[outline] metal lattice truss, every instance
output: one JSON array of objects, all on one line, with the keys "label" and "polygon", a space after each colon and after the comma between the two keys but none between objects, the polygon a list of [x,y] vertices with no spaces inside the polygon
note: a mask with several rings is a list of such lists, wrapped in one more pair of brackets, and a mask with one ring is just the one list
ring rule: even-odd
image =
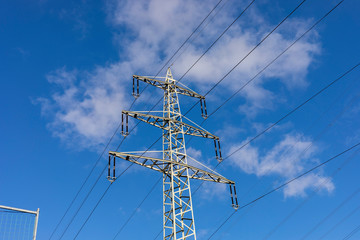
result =
[{"label": "metal lattice truss", "polygon": [[173,133],[179,133],[183,131],[184,134],[194,136],[212,139],[217,140],[220,138],[212,134],[205,130],[198,128],[186,123],[180,121],[165,117],[158,116],[132,111],[122,111],[122,113],[149,124],[162,129],[168,129],[169,127],[169,123],[171,120],[172,124],[171,126]]},{"label": "metal lattice truss", "polygon": [[[141,81],[161,89],[165,91],[168,89],[172,89],[172,91],[182,95],[188,96],[200,99],[201,111],[201,115],[205,118],[207,118],[207,110],[206,106],[205,97],[199,94],[185,86],[186,85],[179,86],[180,83],[174,79],[173,79],[171,75],[167,75],[166,80],[164,81],[157,79],[142,76],[134,75],[133,76],[133,96],[137,98],[138,97],[140,96],[139,89],[139,81]],[[136,81],[136,87],[135,86],[135,79]],[[135,93],[135,87],[136,91]]]},{"label": "metal lattice truss", "polygon": [[164,81],[141,76],[133,75],[133,80],[136,79],[142,81],[151,85],[159,88],[165,90],[168,88],[168,85],[172,85],[172,86],[178,94],[186,95],[187,96],[194,97],[200,99],[205,99],[205,97],[199,94],[192,90],[185,87],[180,86],[176,84],[176,80],[168,78],[168,81]]},{"label": "metal lattice truss", "polygon": [[[214,140],[216,157],[220,161],[222,161],[219,138],[204,129],[183,122],[179,103],[178,94],[180,94],[200,99],[201,107],[201,112],[204,118],[207,116],[205,98],[201,95],[184,86],[179,86],[177,81],[173,79],[170,69],[168,69],[165,81],[133,75],[133,96],[139,97],[139,80],[164,90],[164,100],[162,116],[151,115],[147,113],[128,111],[122,111],[122,126],[121,131],[124,135],[128,135],[128,118],[129,116],[159,128],[162,129],[162,158],[148,157],[127,152],[109,152],[109,158],[108,179],[113,182],[116,178],[115,171],[115,163],[116,157],[130,162],[162,173],[163,177],[163,240],[196,240],[195,224],[192,203],[190,184],[190,179],[196,179],[211,182],[221,183],[229,185],[230,189],[232,204],[234,208],[238,207],[235,187],[235,183],[203,165],[207,170],[188,164],[188,157],[186,153],[185,139],[184,135],[195,136]],[[124,132],[124,120],[126,120],[126,129]],[[110,176],[112,164],[113,174]],[[137,83],[135,94],[135,79]],[[110,163],[113,158],[113,164]]]},{"label": "metal lattice truss", "polygon": [[229,180],[217,173],[213,171],[212,172],[204,170],[191,165],[179,162],[174,163],[174,162],[168,160],[144,156],[140,155],[136,155],[127,153],[115,152],[111,151],[108,153],[112,156],[120,158],[125,160],[154,170],[166,174],[168,171],[171,164],[177,166],[182,167],[183,171],[177,172],[176,176],[181,177],[185,177],[187,173],[185,170],[188,170],[188,174],[189,178],[220,183],[229,184],[235,184],[233,181]]}]

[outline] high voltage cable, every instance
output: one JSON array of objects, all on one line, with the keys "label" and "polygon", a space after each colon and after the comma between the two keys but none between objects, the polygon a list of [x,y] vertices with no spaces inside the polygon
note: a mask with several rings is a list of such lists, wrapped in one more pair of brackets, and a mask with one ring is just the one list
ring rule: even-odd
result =
[{"label": "high voltage cable", "polygon": [[[282,117],[277,121],[251,139],[234,151],[227,156],[223,158],[223,161],[217,164],[214,169],[216,169],[222,162],[230,157],[237,152],[265,133],[280,122],[289,116],[316,97],[338,81],[344,77],[355,69],[360,65],[360,63],[359,63],[354,66],[348,70],[339,77],[337,78],[321,89],[309,98],[299,105]],[[194,192],[194,193],[198,191],[202,185],[204,183],[201,183],[198,187]],[[256,201],[259,200],[269,194],[273,192],[274,190],[273,191],[268,193],[256,200]],[[225,222],[232,217],[233,214],[232,214]],[[343,153],[352,149],[353,147],[352,148],[345,151]],[[284,186],[280,186],[281,189]],[[290,183],[289,181],[286,185]],[[225,224],[224,222],[221,226]],[[279,189],[275,189],[275,191],[277,190]],[[241,206],[239,209],[242,208]],[[314,170],[316,169],[311,169]],[[245,207],[247,206],[246,204]]]},{"label": "high voltage cable", "polygon": [[[224,158],[223,161],[242,149],[246,146],[265,133],[275,126],[280,122],[289,116],[300,108],[307,103],[324,91],[339,80],[341,79],[360,65],[360,63],[359,63],[353,67],[346,72],[338,78],[323,88],[315,94],[291,111],[285,115],[277,121],[248,141],[233,152],[229,155]],[[332,9],[322,18],[318,21],[315,23],[317,24],[321,21],[330,13],[344,1],[344,0],[340,2]],[[201,183],[197,189],[196,188],[195,192],[199,190],[203,183]],[[215,167],[215,170],[220,164],[222,163],[218,163]],[[314,25],[310,28],[311,30],[314,26]],[[234,95],[230,96],[233,97]],[[218,110],[217,108],[216,111]]]},{"label": "high voltage cable", "polygon": [[[177,81],[178,82],[180,82],[189,71],[193,68],[208,51],[216,44],[218,40],[220,40],[223,36],[233,25],[250,7],[255,1],[256,0],[252,0],[247,6],[235,19],[219,36],[205,51],[191,66]],[[160,98],[155,105],[156,106],[161,102],[162,98]],[[148,85],[144,88],[146,89],[149,85]],[[303,0],[305,1],[307,0]],[[196,103],[195,105],[197,105]]]},{"label": "high voltage cable", "polygon": [[[96,204],[88,216],[85,221],[82,225],[77,233],[73,239],[76,239],[77,237],[80,233],[92,215],[104,197],[110,188],[113,182],[111,182],[106,189],[99,200],[98,200]],[[126,169],[122,171],[118,177],[119,177],[125,173],[132,165],[131,163]]]},{"label": "high voltage cable", "polygon": [[345,240],[349,239],[354,235],[360,230],[360,225],[359,225],[347,235],[342,239]]},{"label": "high voltage cable", "polygon": [[206,24],[206,25],[201,28],[203,29],[200,29],[194,37],[187,45],[184,49],[174,60],[171,64],[170,67],[174,65],[174,64],[182,55],[187,49],[190,45],[191,44],[195,41],[195,38],[196,40],[198,36],[199,37],[202,32],[213,20],[217,15],[229,1],[230,0],[226,0],[226,1],[220,8],[211,18]]},{"label": "high voltage cable", "polygon": [[[247,6],[238,16],[221,34],[220,35],[207,49],[191,66],[180,78],[178,81],[181,81],[186,74],[195,66],[208,51],[218,42],[218,40],[222,38],[223,36],[232,26],[250,7],[255,1],[256,0],[252,0]],[[305,1],[307,0],[303,0],[303,2]]]},{"label": "high voltage cable", "polygon": [[49,238],[49,240],[51,239],[62,222],[64,218],[74,203],[77,198],[84,187],[89,178],[92,174],[95,168],[99,162],[103,155],[106,150],[114,137],[119,129],[121,125],[120,123],[109,140],[104,149],[100,155],[89,173],[82,184],[80,188],[77,192],[75,196],[68,207],[65,212],[62,216],[60,220],[57,224],[55,228]]},{"label": "high voltage cable", "polygon": [[[270,62],[260,71],[235,92],[227,99],[212,112],[209,115],[209,117],[219,110],[222,107],[236,95],[241,91],[250,83],[255,79],[261,74],[270,66],[276,61],[292,47],[306,35],[315,27],[321,22],[331,13],[345,0],[342,0],[321,18],[317,21],[306,31],[301,35],[291,44],[275,58]],[[189,112],[194,106],[187,111]]]},{"label": "high voltage cable", "polygon": [[246,146],[256,139],[269,130],[283,120],[299,109],[307,103],[316,97],[331,86],[344,77],[355,69],[360,65],[360,63],[358,63],[339,77],[313,95],[304,102],[292,110],[277,121],[258,134],[253,138],[240,147],[230,154],[223,159],[224,160],[230,157],[234,154],[239,151]]},{"label": "high voltage cable", "polygon": [[[315,25],[319,23],[322,19],[318,21]],[[342,1],[335,7],[336,8]],[[314,26],[309,30],[307,31],[310,31]],[[328,13],[329,14],[332,10]],[[324,15],[323,19],[325,17]],[[305,34],[304,33],[304,35],[305,35]],[[228,155],[228,157],[229,157],[229,156]]]},{"label": "high voltage cable", "polygon": [[[205,121],[215,113],[229,101],[242,90],[251,82],[256,78],[262,73],[271,65],[285,53],[292,47],[307,34],[317,25],[321,22],[332,12],[345,0],[342,0],[321,18],[317,21],[306,31],[291,44],[275,58],[270,62],[260,71],[253,77],[242,86],[233,94],[221,104],[212,112],[209,115],[207,119],[203,120],[203,122],[199,125],[202,126]],[[184,115],[188,114],[196,105],[195,103]],[[267,131],[266,129],[265,132]]]},{"label": "high voltage cable", "polygon": [[[289,214],[276,226],[268,233],[267,234],[263,239],[264,240],[268,239],[283,225],[308,201],[313,197],[314,197],[317,192],[320,191],[320,186],[330,181],[330,178],[328,178],[319,185],[317,187],[315,191],[307,198],[303,201]],[[347,158],[343,164],[333,172],[330,176],[332,178],[340,171],[358,154],[359,150],[356,150],[351,156]]]},{"label": "high voltage cable", "polygon": [[92,187],[86,196],[83,200],[75,213],[70,220],[70,221],[65,228],[62,233],[59,239],[59,240],[63,238],[64,234],[65,234],[75,218],[79,212],[83,205],[86,201],[94,188],[96,185],[96,184],[102,175],[102,174],[105,170],[107,166],[105,166],[105,167],[101,172],[97,179],[95,185],[94,183]]},{"label": "high voltage cable", "polygon": [[[324,181],[318,185],[315,191],[300,204],[278,225],[271,231],[271,234],[275,231],[282,225],[297,211],[319,191],[320,191],[320,187],[330,180],[331,179],[326,179],[328,180]],[[359,150],[358,150],[353,154],[340,166],[329,176],[332,178],[349,163],[350,160],[352,159],[358,154]],[[325,128],[331,127],[332,124],[333,126],[333,122],[346,110],[344,109],[341,114],[340,114]],[[263,239],[267,239],[270,235],[269,234]],[[249,190],[244,196],[248,194],[251,191]],[[355,99],[354,97],[351,102],[353,103]],[[310,144],[306,149],[306,150],[309,149]],[[303,152],[298,155],[303,155],[304,152]],[[325,219],[320,223],[322,224],[326,219]],[[254,187],[253,185],[251,189],[255,188]],[[322,131],[322,133],[320,135],[324,133]],[[345,107],[348,108],[349,106]],[[357,98],[359,96],[358,94]],[[277,179],[280,180],[280,179],[281,178]]]},{"label": "high voltage cable", "polygon": [[[189,36],[175,52],[162,67],[156,74],[154,78],[156,78],[167,65],[179,51],[189,40],[193,35],[206,20],[211,14],[218,6],[223,0],[220,0],[213,8],[209,13],[201,22],[193,31]],[[140,96],[149,86],[150,85],[146,85],[144,89],[140,92]],[[136,100],[136,97],[135,99],[131,105],[129,109],[132,107]],[[154,106],[155,107],[157,104]]]},{"label": "high voltage cable", "polygon": [[212,238],[225,224],[234,214],[240,210],[249,206],[273,193],[282,188],[313,171],[326,164],[346,153],[359,146],[360,146],[360,141],[349,148],[340,153],[321,163],[303,173],[292,179],[286,182],[266,193],[243,205],[241,206],[236,210],[213,232],[208,239],[208,240]]},{"label": "high voltage cable", "polygon": [[[119,123],[116,129],[111,137],[107,143],[104,149],[100,155],[89,173],[85,179],[85,180],[78,191],[68,207],[58,223],[52,233],[49,239],[50,240],[53,236],[56,231],[66,215],[74,203],[80,193],[84,187],[89,178],[92,174],[95,168],[99,162],[103,155],[106,150],[112,141],[114,137],[118,131],[121,125],[121,123]],[[168,60],[158,72],[156,75],[157,76],[163,69],[173,58],[179,51],[189,40],[193,35],[206,20],[218,6],[223,0],[220,0],[213,8],[208,14],[193,31],[189,36],[183,43]],[[129,108],[130,110],[132,106],[133,106],[137,99],[136,97],[131,104]],[[143,93],[148,86],[147,86],[140,92]],[[122,139],[125,140],[126,136]]]},{"label": "high voltage cable", "polygon": [[162,178],[162,175],[155,183],[152,187],[151,189],[143,199],[134,210],[128,219],[123,223],[119,230],[114,237],[113,240],[115,240],[117,237],[125,227],[140,208],[145,201],[150,195],[158,184]]},{"label": "high voltage cable", "polygon": [[201,22],[196,28],[190,35],[182,44],[172,56],[169,60],[165,63],[157,75],[161,72],[161,70],[163,70],[173,58],[179,51],[189,40],[193,35],[200,27],[212,13],[218,6],[223,0],[220,0],[213,8],[209,13]]},{"label": "high voltage cable", "polygon": [[[83,224],[80,229],[77,233],[74,239],[76,239],[76,238],[86,224],[88,220],[92,215],[107,192],[111,185],[111,183],[106,190],[104,192],[102,196],[98,201],[94,208],[93,208],[91,212],[88,216],[86,220]],[[139,157],[141,157],[151,148],[160,140],[162,136],[160,136],[155,142],[142,153]],[[131,163],[130,165],[117,176],[117,178],[121,177],[128,169],[134,165],[134,163]],[[107,166],[106,166],[102,173],[104,172]],[[96,185],[97,181],[96,183],[93,185]],[[98,182],[98,179],[97,180]]]},{"label": "high voltage cable", "polygon": [[[230,157],[234,154],[239,151],[246,146],[266,132],[283,120],[289,116],[304,105],[310,101],[328,88],[336,82],[341,79],[360,65],[360,63],[359,63],[347,71],[338,78],[333,81],[329,84],[313,95],[301,104],[299,105],[281,118],[276,122],[269,127],[264,130],[241,146],[223,159],[223,161],[217,164],[214,169],[216,169],[222,162]],[[240,209],[249,205],[257,201],[275,191],[281,188],[285,185],[281,185],[281,186],[269,192],[254,200],[248,204],[239,208]],[[219,229],[231,218],[233,214],[219,227]],[[350,150],[355,147],[354,145],[353,147],[347,150],[340,154],[340,155]],[[197,188],[195,192],[198,191],[202,184],[200,184],[198,188]],[[292,181],[286,183],[286,185],[295,180],[297,179],[290,180]],[[318,165],[316,168],[317,168],[322,165]],[[216,231],[213,235],[218,231],[217,229]],[[356,145],[357,147],[360,143]],[[312,169],[311,171],[316,169]]]},{"label": "high voltage cable", "polygon": [[[304,2],[306,1],[304,0],[300,5]],[[266,131],[269,130],[268,128]],[[229,155],[227,158],[230,157]],[[298,7],[299,7],[299,6],[298,5]],[[161,99],[160,100],[161,102]],[[159,103],[159,102],[158,101],[158,103]],[[272,125],[272,127],[273,127],[273,126]],[[233,152],[233,154],[234,154],[234,153]]]},{"label": "high voltage cable", "polygon": [[[279,58],[295,44],[308,33],[317,25],[321,22],[334,10],[341,4],[344,0],[340,2],[335,6],[321,18],[316,22],[306,31],[290,45],[281,53],[273,60],[267,65],[259,72],[249,81],[243,86],[238,90],[228,99],[209,115],[209,117],[211,116],[217,111],[224,105],[233,97],[238,93],[252,81],[264,71],[273,63]],[[274,125],[264,131],[261,135],[268,131],[269,130],[273,127],[279,122],[294,112],[303,105],[306,103],[303,103],[302,105],[295,110],[290,113],[286,116],[281,119]],[[184,114],[185,115],[197,104],[193,105],[191,109]],[[196,190],[195,192],[202,186],[200,185]],[[207,120],[205,120],[199,125],[201,125]],[[259,137],[260,136],[256,136],[254,140]],[[348,72],[344,74],[345,76]],[[324,88],[321,92],[325,90]],[[307,102],[311,100],[311,99],[307,101]],[[348,71],[352,71],[352,68],[351,70]],[[229,156],[225,157],[228,158]],[[215,167],[216,168],[219,164]],[[161,101],[161,100],[162,99],[158,100]]]},{"label": "high voltage cable", "polygon": [[347,198],[343,201],[332,211],[317,224],[302,237],[301,240],[303,240],[305,239],[311,234],[321,225],[329,218],[332,216],[342,207],[355,196],[359,193],[360,189],[359,187],[355,192],[354,192]]},{"label": "high voltage cable", "polygon": [[[215,167],[214,169],[216,169],[222,162],[230,157],[248,145],[252,142],[271,129],[279,123],[288,117],[296,111],[302,107],[324,91],[341,79],[351,72],[360,65],[360,63],[358,63],[339,77],[327,85],[302,103],[286,114],[274,123],[272,124],[268,127],[252,138],[234,151],[227,156],[223,158],[223,161],[218,163]],[[200,184],[200,185],[196,190],[200,188],[202,184]]]},{"label": "high voltage cable", "polygon": [[[245,9],[225,30],[212,44],[198,60],[193,64],[191,68],[196,65],[196,64],[206,53],[208,51],[212,48],[215,44],[226,32],[242,15],[252,4],[255,0],[253,0]],[[163,99],[161,98],[153,107],[152,109],[156,107],[160,102]],[[130,108],[131,108],[136,100],[136,98],[131,105]],[[181,77],[183,78],[187,73],[190,69]],[[141,93],[148,87],[147,85],[142,91]],[[121,143],[125,140],[126,137],[124,137]],[[160,70],[157,74],[156,76],[162,71]],[[98,180],[97,180],[93,186],[96,185],[96,184]],[[138,124],[130,131],[131,132]],[[218,5],[221,1],[216,5],[217,7]],[[120,124],[117,129],[118,130],[120,126]],[[207,18],[210,14],[208,14]],[[114,135],[115,135],[117,131],[116,131]],[[181,79],[177,80],[180,81]],[[194,33],[190,34],[193,35],[193,34]],[[212,10],[213,11],[215,8]],[[185,43],[182,45],[183,46]],[[173,58],[174,54],[172,57]],[[103,172],[105,171],[104,169]],[[305,1],[307,0],[303,0]],[[189,37],[188,39],[190,39]],[[102,173],[101,174],[102,176]]]},{"label": "high voltage cable", "polygon": [[95,206],[92,210],[89,215],[86,219],[84,223],[79,230],[73,239],[76,239],[79,234],[80,233],[87,222],[92,215],[95,210],[102,200],[106,194],[107,192],[110,188],[113,182],[111,182],[106,189],[101,197],[98,201]]},{"label": "high voltage cable", "polygon": [[[343,108],[341,112],[336,115],[331,122],[327,124],[327,126],[322,129],[321,132],[316,135],[314,139],[302,152],[297,155],[300,156],[304,156],[305,153],[312,147],[313,143],[323,136],[334,124],[359,98],[360,96],[360,94],[359,94],[355,96],[354,96],[350,102]],[[255,187],[258,183],[262,181],[263,180],[258,180],[247,192],[245,195],[249,194]],[[278,161],[278,163],[271,166],[263,175],[265,175],[269,172],[280,163]],[[287,154],[290,150],[290,149],[294,148],[298,142],[296,143],[287,149]],[[291,161],[290,164],[291,164],[295,161]],[[280,180],[280,177],[277,179]]]},{"label": "high voltage cable", "polygon": [[[67,226],[65,230],[63,232],[59,240],[61,239],[73,221],[91,193],[105,171],[107,166],[105,166],[105,167],[100,173],[98,177],[90,190],[81,204],[78,208],[76,212],[73,216],[70,222]],[[161,136],[144,152],[141,156],[144,154],[160,140],[162,136]],[[124,174],[129,168],[133,166],[133,163],[132,163],[118,176],[116,177],[118,178]],[[123,142],[126,137],[125,136],[116,149],[116,151],[117,151]],[[128,132],[131,133],[140,122],[139,122]],[[95,208],[93,209],[95,210],[98,204],[97,204]],[[91,216],[92,212],[90,215]],[[107,190],[106,191],[107,193]]]},{"label": "high voltage cable", "polygon": [[[357,94],[356,96],[352,98],[350,102],[326,127],[317,135],[315,139],[317,139],[322,135],[331,127],[332,127],[335,122],[351,107],[358,98],[359,98],[360,94]],[[279,224],[269,233],[268,233],[264,239],[267,239],[276,231],[287,221],[289,220],[289,219],[301,206],[297,208],[289,215]],[[349,162],[347,160],[340,168],[335,171],[331,177],[332,177]],[[354,157],[358,152],[357,150],[352,157]],[[303,152],[299,155],[303,155],[305,153]],[[306,151],[310,148],[308,147],[307,146]]]},{"label": "high voltage cable", "polygon": [[[233,71],[257,48],[284,22],[306,1],[307,0],[304,0],[292,11],[274,28],[253,48],[231,69],[209,90],[206,92],[204,96],[206,96],[215,88]],[[328,14],[321,19],[311,28],[301,36],[291,45],[276,58],[271,62],[261,71],[253,78],[250,80],[241,88],[236,92],[227,100],[226,100],[224,104],[228,101],[246,86],[259,75],[269,66],[274,62],[291,47],[314,27],[326,17],[331,11]],[[185,115],[193,109],[198,103],[195,103],[185,114]],[[222,107],[222,104],[217,110],[209,115],[209,116],[215,113],[218,109]],[[184,76],[191,68],[183,75]],[[335,9],[341,2],[334,8]]]},{"label": "high voltage cable", "polygon": [[338,222],[324,234],[319,238],[319,240],[324,239],[328,234],[334,230],[340,225],[344,222],[356,212],[360,209],[360,205],[359,205],[355,208],[347,215]]},{"label": "high voltage cable", "polygon": [[249,52],[237,63],[234,67],[217,82],[204,96],[208,95],[213,89],[217,86],[236,68],[247,58],[250,54],[264,42],[272,33],[296,11],[306,0],[303,0],[300,4],[283,19],[278,25],[274,28]]}]

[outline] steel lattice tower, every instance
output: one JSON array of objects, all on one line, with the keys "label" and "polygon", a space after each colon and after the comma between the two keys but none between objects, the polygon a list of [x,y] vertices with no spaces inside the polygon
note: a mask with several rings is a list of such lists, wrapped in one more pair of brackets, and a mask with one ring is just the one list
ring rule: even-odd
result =
[{"label": "steel lattice tower", "polygon": [[169,67],[164,81],[135,75],[133,77],[133,96],[139,97],[139,80],[164,90],[164,98],[162,116],[151,115],[147,113],[130,111],[122,111],[122,135],[128,135],[128,116],[132,117],[162,129],[163,157],[162,159],[133,154],[133,152],[109,152],[109,160],[108,177],[109,181],[114,181],[116,177],[115,172],[115,161],[117,157],[163,173],[163,240],[196,240],[195,224],[192,203],[190,184],[190,179],[197,179],[228,184],[230,188],[232,204],[234,208],[238,207],[235,187],[235,183],[203,165],[195,160],[201,167],[196,167],[188,164],[188,157],[186,153],[185,135],[197,136],[214,140],[216,157],[221,162],[221,152],[219,138],[203,129],[183,122],[183,118],[181,114],[178,94],[186,95],[200,99],[201,109],[203,117],[207,117],[205,98],[183,85],[181,87],[178,82],[173,78]]}]

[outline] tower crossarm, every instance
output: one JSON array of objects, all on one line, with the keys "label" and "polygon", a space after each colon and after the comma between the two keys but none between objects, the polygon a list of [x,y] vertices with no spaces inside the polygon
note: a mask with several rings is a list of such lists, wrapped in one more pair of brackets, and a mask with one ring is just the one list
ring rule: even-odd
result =
[{"label": "tower crossarm", "polygon": [[[189,178],[193,179],[197,179],[207,181],[227,184],[234,185],[234,181],[232,181],[214,172],[214,173],[204,170],[198,168],[184,163],[178,162],[162,159],[131,154],[118,152],[109,151],[109,155],[123,159],[128,161],[148,168],[166,174],[171,164],[174,166],[178,166],[184,169],[188,169],[188,174]],[[186,171],[180,171],[176,173],[178,177],[186,177]]]},{"label": "tower crossarm", "polygon": [[169,130],[169,122],[173,122],[171,127],[173,133],[181,132],[183,130],[184,134],[211,139],[217,140],[218,142],[219,138],[219,137],[214,135],[210,133],[205,130],[198,128],[186,123],[172,119],[160,116],[158,116],[142,113],[131,111],[127,111],[123,110],[122,113],[149,124],[165,130]]},{"label": "tower crossarm", "polygon": [[205,99],[205,97],[195,92],[194,91],[181,86],[176,85],[176,81],[175,80],[171,82],[166,82],[161,80],[155,79],[150,78],[136,75],[133,75],[133,79],[136,79],[144,82],[159,88],[166,90],[169,85],[176,90],[177,93],[180,94],[188,96],[193,97],[200,99]]}]

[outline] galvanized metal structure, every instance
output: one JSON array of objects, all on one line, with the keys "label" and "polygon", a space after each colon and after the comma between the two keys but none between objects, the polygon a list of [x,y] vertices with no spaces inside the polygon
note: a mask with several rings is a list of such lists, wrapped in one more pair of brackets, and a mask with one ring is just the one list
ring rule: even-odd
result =
[{"label": "galvanized metal structure", "polygon": [[[37,231],[39,215],[39,209],[38,207],[37,211],[33,211],[17,208],[11,207],[0,205],[0,209],[5,210],[9,212],[18,213],[25,213],[35,215],[34,227],[33,228],[32,240],[36,240]],[[2,226],[0,226],[0,227],[4,227]]]},{"label": "galvanized metal structure", "polygon": [[230,188],[232,204],[234,208],[238,207],[235,187],[235,183],[193,159],[196,166],[188,164],[188,158],[191,158],[186,154],[185,135],[196,136],[214,140],[216,157],[218,161],[222,160],[219,137],[214,135],[200,127],[183,122],[183,117],[181,114],[178,94],[184,95],[200,99],[202,116],[206,119],[207,115],[205,97],[182,85],[173,78],[170,68],[168,68],[165,80],[162,80],[134,75],[133,78],[133,93],[134,97],[139,97],[139,80],[164,90],[164,96],[162,116],[152,115],[147,113],[130,111],[122,111],[122,135],[128,135],[128,118],[129,116],[154,126],[162,129],[163,134],[162,141],[163,142],[162,159],[133,154],[137,152],[109,152],[109,159],[108,178],[110,182],[116,180],[115,165],[115,159],[119,158],[161,172],[163,176],[163,240],[185,240],[196,239],[195,225],[190,185],[190,179],[197,179],[201,180],[228,184]]}]

